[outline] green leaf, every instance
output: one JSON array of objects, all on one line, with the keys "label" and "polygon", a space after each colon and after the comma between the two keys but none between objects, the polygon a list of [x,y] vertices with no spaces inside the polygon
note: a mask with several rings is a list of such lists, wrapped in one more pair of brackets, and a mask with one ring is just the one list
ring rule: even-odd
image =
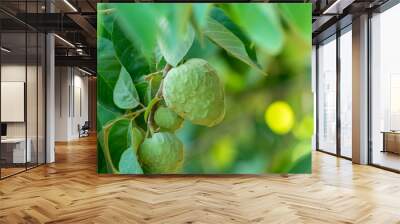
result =
[{"label": "green leaf", "polygon": [[225,13],[221,8],[214,7],[211,11],[210,13],[210,17],[222,24],[226,28],[229,30],[241,40],[245,46],[246,50],[253,62],[257,64],[257,58],[255,49],[254,45],[250,39],[246,36],[242,29],[231,20]]},{"label": "green leaf", "polygon": [[97,41],[97,69],[99,76],[101,76],[105,83],[103,83],[113,88],[118,78],[121,68],[121,66],[116,56],[112,42],[108,39],[103,37],[99,37]]},{"label": "green leaf", "polygon": [[144,138],[145,135],[143,130],[142,129],[138,127],[134,127],[132,123],[131,133],[132,137],[132,143],[131,143],[136,153],[139,148],[141,143],[143,142]]},{"label": "green leaf", "polygon": [[[97,98],[98,106],[101,105],[105,107],[109,110],[111,110],[117,112],[122,112],[114,103],[112,94],[115,84],[113,85],[110,80],[110,82],[108,82],[104,76],[100,75],[98,75],[97,82]],[[102,112],[103,111],[100,111],[99,107],[98,108],[98,116],[100,116]]]},{"label": "green leaf", "polygon": [[147,96],[148,96],[148,102],[150,102],[156,95],[160,86],[162,79],[162,73],[155,75],[150,79],[149,84]]},{"label": "green leaf", "polygon": [[[183,39],[187,34],[187,30],[189,25],[191,24],[190,19],[192,11],[192,4],[186,4],[172,3],[174,4],[169,4],[170,10],[168,17],[167,17],[169,22],[170,21],[177,33],[174,34],[179,37],[179,39]],[[173,5],[173,7],[170,6]],[[171,14],[172,11],[172,16]]]},{"label": "green leaf", "polygon": [[111,124],[108,124],[102,129],[98,132],[98,151],[101,155],[102,163],[106,163],[107,173],[119,173],[115,165],[119,163],[119,167],[121,167],[120,157],[123,152],[123,147],[128,147],[135,151],[138,149],[144,138],[144,131],[138,127],[134,126],[135,124],[134,120],[122,119],[114,121],[116,122],[110,127]]},{"label": "green leaf", "polygon": [[112,163],[114,167],[118,167],[121,156],[124,151],[132,145],[131,132],[131,121],[127,119],[123,119],[118,121],[117,121],[111,128],[109,132],[108,139],[108,145],[109,151],[111,158]]},{"label": "green leaf", "polygon": [[132,147],[130,147],[124,151],[119,162],[119,170],[121,174],[143,174],[143,171],[138,161],[135,151]]},{"label": "green leaf", "polygon": [[144,82],[140,82],[136,84],[135,85],[141,102],[142,102],[146,105],[147,105],[149,101],[148,100],[148,89],[149,83],[146,81],[142,81]]},{"label": "green leaf", "polygon": [[249,4],[233,4],[232,7],[235,16],[234,17],[235,22],[241,26],[241,27],[257,45],[263,48],[267,52],[271,54],[278,54],[283,46],[284,40],[284,34],[277,14],[274,5],[270,4],[257,4],[251,3]]},{"label": "green leaf", "polygon": [[294,173],[298,174],[311,173],[312,169],[312,157],[311,153],[307,153],[309,154],[304,155],[293,164],[293,162],[292,161],[293,166],[289,171],[288,173]]},{"label": "green leaf", "polygon": [[112,41],[115,49],[116,55],[119,60],[131,76],[135,82],[139,80],[142,76],[149,73],[150,71],[148,64],[148,62],[142,53],[143,52],[138,51],[129,39],[127,38],[116,20],[113,26],[112,37]]},{"label": "green leaf", "polygon": [[154,55],[155,55],[154,61],[155,65],[155,70],[159,70],[161,68],[165,66],[165,60],[162,59],[164,59],[159,47],[157,46],[155,49]]},{"label": "green leaf", "polygon": [[274,173],[296,173],[311,172],[311,151],[310,142],[304,141],[299,143],[295,146],[293,146],[289,149],[284,149],[279,151],[271,158],[271,162],[269,166],[268,171]]},{"label": "green leaf", "polygon": [[192,45],[194,40],[195,34],[194,30],[190,23],[187,23],[187,27],[183,34],[179,34],[179,24],[169,21],[165,18],[161,21],[160,30],[157,40],[160,51],[163,56],[168,63],[175,67],[176,67],[183,58],[187,53]]},{"label": "green leaf", "polygon": [[109,107],[115,107],[111,93],[113,90],[121,69],[121,65],[115,55],[115,52],[111,41],[108,39],[99,36],[97,46],[98,46],[97,53],[98,58],[97,59],[97,69],[98,73],[97,86],[97,97],[98,101],[105,105]]},{"label": "green leaf", "polygon": [[212,5],[212,3],[193,3],[193,10],[194,18],[198,27],[200,28],[204,28],[206,25],[206,21]]},{"label": "green leaf", "polygon": [[123,66],[121,70],[118,80],[114,88],[113,96],[114,102],[119,108],[124,109],[132,109],[138,106],[140,103],[139,97],[137,92],[130,75],[129,74]]},{"label": "green leaf", "polygon": [[299,33],[307,41],[311,41],[312,31],[312,4],[310,3],[294,3],[292,4],[279,4],[279,7],[284,18],[292,29]]},{"label": "green leaf", "polygon": [[160,99],[156,97],[154,98],[150,101],[144,114],[144,119],[147,121],[148,118],[152,109],[160,100]]},{"label": "green leaf", "polygon": [[111,38],[112,28],[113,30],[113,24],[115,17],[115,13],[112,12],[109,4],[105,3],[99,3],[97,6],[98,10],[97,17],[97,35],[98,37],[102,37]]},{"label": "green leaf", "polygon": [[158,19],[160,15],[155,6],[151,4],[140,4],[120,3],[116,3],[112,4],[117,11],[118,15],[117,20],[119,24],[122,29],[124,34],[134,45],[137,50],[142,53],[149,63],[152,61],[154,50],[155,45],[156,47],[156,36],[158,32]]},{"label": "green leaf", "polygon": [[112,173],[112,169],[108,166],[105,158],[103,150],[104,146],[103,141],[103,131],[99,130],[101,131],[98,130],[97,135],[97,172],[100,173]]},{"label": "green leaf", "polygon": [[114,103],[112,93],[114,89],[115,84],[117,81],[121,68],[120,64],[115,56],[115,54],[111,40],[99,36],[98,41],[98,63],[97,67],[98,71],[97,84],[97,129],[101,130],[102,126],[106,124],[109,121],[119,116],[122,112]]},{"label": "green leaf", "polygon": [[199,34],[195,39],[193,44],[189,51],[186,55],[184,59],[184,60],[188,60],[191,58],[209,58],[216,54],[217,54],[220,49],[220,47],[214,44],[211,40],[207,38],[202,37],[201,38]]},{"label": "green leaf", "polygon": [[240,39],[220,23],[212,18],[207,18],[207,26],[204,31],[204,34],[219,46],[226,50],[230,54],[240,60],[254,68],[261,73],[265,75],[267,74],[256,64],[252,60],[249,56],[244,45]]},{"label": "green leaf", "polygon": [[115,108],[107,106],[98,101],[97,104],[97,127],[98,131],[102,129],[102,127],[110,121],[113,120],[122,115],[121,111]]},{"label": "green leaf", "polygon": [[100,174],[104,174],[109,172],[107,166],[106,162],[104,158],[104,153],[103,155],[102,149],[98,141],[97,144],[97,173]]},{"label": "green leaf", "polygon": [[[103,126],[110,121],[119,117],[122,113],[120,109],[115,106],[111,92],[113,91],[116,82],[121,69],[120,63],[119,62],[115,55],[114,49],[111,41],[103,36],[99,35],[97,40],[98,52],[98,63],[97,68],[98,72],[97,85],[97,118],[98,144],[99,161],[98,164],[98,171],[102,173],[106,172],[113,173],[113,166],[112,166],[106,162],[105,149],[105,145],[103,141]],[[108,35],[108,32],[109,31],[104,31]],[[106,22],[106,24],[110,24]]]}]

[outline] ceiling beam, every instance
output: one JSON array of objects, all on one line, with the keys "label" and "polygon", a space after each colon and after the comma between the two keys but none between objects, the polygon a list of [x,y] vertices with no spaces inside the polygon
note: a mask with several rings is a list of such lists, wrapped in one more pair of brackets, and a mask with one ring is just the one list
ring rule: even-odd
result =
[{"label": "ceiling beam", "polygon": [[96,58],[89,56],[55,56],[55,65],[58,66],[70,66],[87,67],[94,71],[96,71],[97,62]]},{"label": "ceiling beam", "polygon": [[336,0],[325,9],[322,14],[342,14],[344,10],[354,2],[356,1],[354,0]]},{"label": "ceiling beam", "polygon": [[87,19],[80,14],[71,13],[66,15],[72,20],[79,26],[92,38],[96,38],[96,30],[87,20]]},{"label": "ceiling beam", "polygon": [[326,26],[327,23],[335,17],[336,16],[320,16],[320,18],[319,16],[315,22],[313,22],[312,27],[312,32],[314,33],[320,30],[325,26]]},{"label": "ceiling beam", "polygon": [[[19,20],[41,31],[46,32],[54,32],[75,31],[80,31],[83,29],[74,21],[64,14],[58,13],[20,13],[16,15]],[[0,20],[3,21],[3,19]]]}]

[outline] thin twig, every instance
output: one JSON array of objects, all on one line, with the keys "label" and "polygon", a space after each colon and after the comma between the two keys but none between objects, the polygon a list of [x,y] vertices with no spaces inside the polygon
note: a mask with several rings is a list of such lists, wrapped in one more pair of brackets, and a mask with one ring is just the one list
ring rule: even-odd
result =
[{"label": "thin twig", "polygon": [[[155,96],[156,99],[157,97],[160,101],[163,97],[162,91],[164,79],[172,67],[171,65],[167,64],[166,64],[163,70],[163,78],[160,83],[160,85]],[[153,122],[154,116],[155,111],[159,102],[158,100],[153,106],[150,111],[147,121],[148,127],[150,130],[151,134],[155,133],[154,132],[154,126]]]},{"label": "thin twig", "polygon": [[169,64],[166,64],[163,70],[163,76],[164,78],[167,74],[172,68],[173,67]]},{"label": "thin twig", "polygon": [[144,77],[145,80],[149,80],[154,76],[158,74],[160,74],[164,72],[161,70],[159,71],[157,71],[149,74]]},{"label": "thin twig", "polygon": [[108,15],[113,13],[117,10],[113,8],[111,9],[98,10],[98,13],[103,13],[107,15]]},{"label": "thin twig", "polygon": [[169,64],[166,64],[163,70],[163,79],[162,79],[158,90],[156,94],[156,97],[162,98],[162,92],[164,79],[167,75],[167,74],[172,68],[173,67]]},{"label": "thin twig", "polygon": [[133,119],[140,115],[141,113],[145,112],[146,108],[143,108],[137,111],[131,112],[127,114],[125,114],[122,116],[110,121],[103,127],[105,128],[109,128],[117,122],[124,119],[130,119],[134,118]]}]

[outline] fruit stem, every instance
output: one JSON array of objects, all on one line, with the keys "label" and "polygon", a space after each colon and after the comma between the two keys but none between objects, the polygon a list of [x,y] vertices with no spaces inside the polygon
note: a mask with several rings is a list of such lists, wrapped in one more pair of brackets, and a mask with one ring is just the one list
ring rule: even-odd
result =
[{"label": "fruit stem", "polygon": [[163,70],[163,79],[161,80],[159,88],[156,93],[155,98],[156,99],[154,104],[150,109],[149,114],[147,119],[147,123],[148,129],[146,135],[147,137],[149,133],[148,131],[150,131],[153,136],[153,133],[158,130],[154,130],[153,121],[154,113],[157,108],[157,105],[162,98],[163,98],[162,94],[163,82],[165,77],[172,67],[170,64],[166,64]]},{"label": "fruit stem", "polygon": [[104,145],[103,149],[105,157],[106,160],[109,166],[110,167],[113,174],[118,174],[118,171],[114,165],[112,161],[110,152],[109,147],[108,139],[109,135],[109,132],[111,128],[111,126],[106,126],[104,129],[103,139]]},{"label": "fruit stem", "polygon": [[141,113],[145,112],[146,108],[143,108],[137,111],[131,112],[127,114],[124,114],[124,115],[113,120],[112,120],[105,125],[104,128],[109,128],[117,122],[124,119],[133,119],[140,115]]},{"label": "fruit stem", "polygon": [[164,78],[166,77],[168,72],[172,69],[172,66],[170,64],[166,64],[163,70],[163,79],[161,80],[159,88],[156,94],[156,97],[161,98],[162,98],[162,91]]},{"label": "fruit stem", "polygon": [[148,81],[149,80],[154,76],[158,74],[163,73],[163,71],[161,70],[159,71],[157,71],[149,74],[144,77],[144,79]]},{"label": "fruit stem", "polygon": [[164,78],[167,74],[172,68],[173,67],[169,64],[166,64],[163,70],[163,76]]},{"label": "fruit stem", "polygon": [[108,139],[110,130],[111,130],[111,127],[117,122],[124,119],[129,119],[133,120],[134,119],[146,110],[148,108],[143,108],[141,109],[133,112],[129,112],[129,113],[110,121],[103,127],[104,133],[103,137],[104,145],[104,152],[106,160],[109,165],[109,166],[114,174],[118,174],[119,173],[112,161],[109,149]]},{"label": "fruit stem", "polygon": [[103,13],[107,15],[114,13],[116,10],[113,8],[110,9],[98,10],[99,13]]},{"label": "fruit stem", "polygon": [[[148,131],[150,131],[151,135],[155,134],[154,133],[153,119],[154,109],[156,107],[152,107],[154,108],[151,108],[147,121]],[[157,101],[154,106],[157,106],[155,105],[159,102]]]}]

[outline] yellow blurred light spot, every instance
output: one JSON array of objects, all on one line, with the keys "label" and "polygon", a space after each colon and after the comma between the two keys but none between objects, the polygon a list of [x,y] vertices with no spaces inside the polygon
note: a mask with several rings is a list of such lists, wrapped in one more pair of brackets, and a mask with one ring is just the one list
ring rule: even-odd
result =
[{"label": "yellow blurred light spot", "polygon": [[225,137],[221,139],[214,145],[214,146],[212,150],[212,158],[214,162],[214,166],[218,167],[219,168],[223,168],[227,167],[232,164],[236,156],[236,150],[233,143],[231,138]]},{"label": "yellow blurred light spot", "polygon": [[277,101],[273,103],[267,108],[267,109],[265,113],[265,120],[267,124],[274,133],[282,135],[286,134],[293,128],[294,124],[294,113],[290,105],[287,103],[283,101]]}]

